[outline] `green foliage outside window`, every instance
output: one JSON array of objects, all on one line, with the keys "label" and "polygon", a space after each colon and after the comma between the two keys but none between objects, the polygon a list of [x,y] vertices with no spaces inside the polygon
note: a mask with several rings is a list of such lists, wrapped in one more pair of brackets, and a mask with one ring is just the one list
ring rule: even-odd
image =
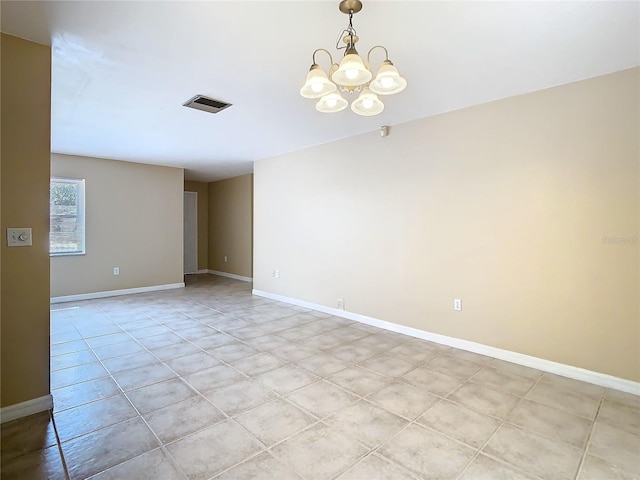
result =
[{"label": "green foliage outside window", "polygon": [[85,253],[84,208],[84,180],[53,178],[50,183],[50,254],[57,255],[80,254]]}]

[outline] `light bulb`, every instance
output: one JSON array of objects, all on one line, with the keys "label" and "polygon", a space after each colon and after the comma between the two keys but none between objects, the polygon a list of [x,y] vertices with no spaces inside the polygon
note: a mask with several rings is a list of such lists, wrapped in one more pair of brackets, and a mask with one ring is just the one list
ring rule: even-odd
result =
[{"label": "light bulb", "polygon": [[370,84],[371,91],[380,95],[390,95],[398,93],[405,89],[407,83],[405,79],[400,76],[397,70],[391,61],[385,60],[379,70],[374,80]]},{"label": "light bulb", "polygon": [[393,86],[394,80],[392,77],[383,77],[382,79],[381,77],[380,83],[383,88],[389,88]]},{"label": "light bulb", "polygon": [[304,84],[300,90],[301,97],[310,98],[319,98],[335,91],[337,87],[328,78],[326,74],[317,64],[313,64],[308,73]]},{"label": "light bulb", "polygon": [[316,105],[316,109],[320,112],[325,113],[333,113],[338,112],[344,110],[348,106],[348,102],[338,93],[334,93],[336,92],[324,96],[320,99]]},{"label": "light bulb", "polygon": [[352,80],[356,78],[357,78],[358,74],[359,73],[357,69],[347,69],[345,72],[346,77]]},{"label": "light bulb", "polygon": [[351,108],[354,113],[364,116],[371,116],[376,115],[383,111],[384,105],[378,98],[376,94],[371,92],[369,87],[365,86],[362,92],[358,98],[351,103]]}]

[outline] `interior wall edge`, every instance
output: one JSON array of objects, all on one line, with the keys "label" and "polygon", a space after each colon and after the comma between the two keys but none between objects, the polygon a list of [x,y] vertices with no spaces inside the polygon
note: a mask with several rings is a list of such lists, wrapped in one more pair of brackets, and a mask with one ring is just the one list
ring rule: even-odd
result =
[{"label": "interior wall edge", "polygon": [[53,398],[51,394],[43,396],[4,407],[0,408],[0,423],[4,423],[45,411],[52,410],[54,406]]},{"label": "interior wall edge", "polygon": [[220,271],[210,269],[203,273],[207,273],[220,276],[234,279],[246,282],[253,282],[253,278]]},{"label": "interior wall edge", "polygon": [[260,290],[253,289],[251,294],[290,304],[307,308],[373,326],[390,331],[483,355],[547,372],[640,396],[640,383],[606,374],[556,362],[487,345],[458,338],[443,335],[378,319],[353,312],[325,306]]},{"label": "interior wall edge", "polygon": [[50,302],[51,304],[64,303],[68,302],[86,300],[119,296],[126,295],[152,292],[172,289],[185,288],[185,282],[180,282],[178,283],[168,284],[115,290],[79,294],[53,297],[51,297]]}]

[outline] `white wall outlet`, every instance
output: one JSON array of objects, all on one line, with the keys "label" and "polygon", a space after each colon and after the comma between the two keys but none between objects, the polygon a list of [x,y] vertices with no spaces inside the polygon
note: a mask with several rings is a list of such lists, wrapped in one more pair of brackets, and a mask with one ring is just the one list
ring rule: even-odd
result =
[{"label": "white wall outlet", "polygon": [[32,228],[7,228],[7,247],[32,246]]},{"label": "white wall outlet", "polygon": [[224,258],[224,262],[228,262],[228,256],[225,255]]},{"label": "white wall outlet", "polygon": [[461,299],[454,299],[454,310],[456,311],[460,311],[462,310],[462,306]]},{"label": "white wall outlet", "polygon": [[337,308],[340,310],[344,310],[345,308],[344,302],[344,298],[337,298]]},{"label": "white wall outlet", "polygon": [[113,271],[113,275],[116,276],[118,276],[120,272],[120,271],[119,267],[114,267]]},{"label": "white wall outlet", "polygon": [[280,271],[278,270],[274,270],[274,277],[276,278],[280,278]]}]

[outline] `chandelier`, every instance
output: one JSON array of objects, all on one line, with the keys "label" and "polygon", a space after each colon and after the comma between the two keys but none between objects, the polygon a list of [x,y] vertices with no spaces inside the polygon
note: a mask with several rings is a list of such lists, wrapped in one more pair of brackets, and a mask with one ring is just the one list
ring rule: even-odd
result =
[{"label": "chandelier", "polygon": [[[360,92],[358,98],[351,103],[351,110],[358,115],[368,116],[377,115],[383,111],[384,105],[377,95],[390,95],[398,93],[405,89],[407,81],[399,75],[398,71],[389,59],[387,49],[380,45],[373,46],[368,52],[366,66],[358,53],[355,46],[359,39],[352,24],[353,14],[358,13],[362,8],[362,2],[358,0],[341,0],[339,10],[349,16],[349,26],[340,32],[336,44],[336,49],[340,50],[345,49],[344,56],[340,64],[334,63],[331,53],[325,49],[318,49],[313,52],[313,62],[300,93],[305,98],[319,99],[316,104],[316,110],[325,113],[334,113],[344,110],[349,103],[340,92],[351,94],[355,92]],[[377,49],[382,49],[385,54],[385,58],[374,79],[371,71],[371,53]],[[315,55],[319,52],[324,52],[329,55],[330,61],[329,75],[317,64]],[[340,40],[346,44],[340,47]]]}]

